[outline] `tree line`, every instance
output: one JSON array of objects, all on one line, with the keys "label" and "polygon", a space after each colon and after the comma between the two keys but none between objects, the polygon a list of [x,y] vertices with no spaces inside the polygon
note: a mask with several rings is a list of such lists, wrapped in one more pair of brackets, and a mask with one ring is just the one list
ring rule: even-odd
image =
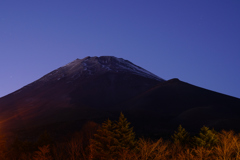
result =
[{"label": "tree line", "polygon": [[240,134],[237,134],[232,131],[224,131],[218,132],[205,126],[202,127],[197,135],[192,136],[180,125],[169,140],[165,140],[162,138],[155,140],[144,138],[137,138],[130,124],[122,113],[121,113],[118,121],[112,121],[108,119],[99,126],[99,125],[93,122],[89,122],[83,126],[82,131],[74,134],[68,139],[60,141],[54,141],[48,133],[44,132],[35,142],[29,141],[23,141],[16,138],[12,143],[7,145],[4,137],[1,137],[0,146],[0,159],[5,160],[84,160],[161,160],[190,160],[225,159],[223,160],[232,159],[240,159]]}]

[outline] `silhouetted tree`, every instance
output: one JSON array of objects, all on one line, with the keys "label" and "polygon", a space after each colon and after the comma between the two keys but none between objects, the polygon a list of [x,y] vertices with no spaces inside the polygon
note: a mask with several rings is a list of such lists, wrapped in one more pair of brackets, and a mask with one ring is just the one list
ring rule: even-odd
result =
[{"label": "silhouetted tree", "polygon": [[50,154],[50,152],[49,145],[45,145],[41,147],[38,147],[39,150],[37,151],[35,151],[35,153],[33,157],[34,160],[52,160],[52,158]]},{"label": "silhouetted tree", "polygon": [[89,145],[90,138],[91,139],[92,139],[94,135],[100,127],[100,125],[92,121],[89,121],[85,123],[82,128],[79,134],[81,134],[78,136],[81,136],[83,145],[85,147]]},{"label": "silhouetted tree", "polygon": [[121,154],[122,153],[127,150],[130,151],[135,147],[135,133],[133,132],[133,128],[128,127],[130,124],[121,112],[119,119],[119,120],[114,123],[110,120],[108,120],[102,124],[102,126],[99,130],[98,129],[96,134],[94,134],[94,137],[91,142],[91,147],[93,151],[93,157],[96,159],[118,159]]},{"label": "silhouetted tree", "polygon": [[204,126],[201,129],[201,130],[198,136],[194,136],[194,138],[193,138],[195,146],[207,148],[212,148],[217,145],[218,140],[216,131],[214,129],[210,130],[208,127]]},{"label": "silhouetted tree", "polygon": [[96,134],[94,134],[94,138],[91,141],[92,148],[93,154],[94,159],[106,159],[106,160],[114,158],[116,155],[116,147],[117,141],[114,131],[114,126],[111,120],[108,119],[108,120],[102,123],[102,127],[99,130],[98,129]]},{"label": "silhouetted tree", "polygon": [[187,132],[180,124],[177,130],[178,131],[175,131],[173,136],[171,137],[173,140],[175,144],[179,144],[184,145],[189,142],[189,138],[190,136],[188,132]]},{"label": "silhouetted tree", "polygon": [[15,138],[15,139],[11,145],[10,145],[8,150],[7,157],[9,157],[9,159],[18,159],[20,158],[22,154],[27,154],[32,152],[36,150],[37,149],[36,145],[32,142],[27,141],[23,141],[17,138]]},{"label": "silhouetted tree", "polygon": [[115,134],[116,138],[118,141],[117,147],[119,151],[128,150],[134,149],[136,141],[135,140],[135,134],[132,127],[130,129],[130,121],[129,123],[125,117],[124,117],[123,113],[120,113],[120,116],[118,121],[116,121],[114,129]]}]

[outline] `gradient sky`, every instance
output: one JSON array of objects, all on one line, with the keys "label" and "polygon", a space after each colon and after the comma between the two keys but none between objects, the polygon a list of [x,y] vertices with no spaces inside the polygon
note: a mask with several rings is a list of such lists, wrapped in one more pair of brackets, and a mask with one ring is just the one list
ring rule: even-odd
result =
[{"label": "gradient sky", "polygon": [[126,59],[146,69],[164,79],[178,78],[183,81],[205,88],[236,97],[240,98],[240,0],[148,0],[45,0],[0,0],[0,97],[8,94],[38,79],[49,72],[62,66],[78,58],[82,59],[87,56],[93,56],[110,55]]}]

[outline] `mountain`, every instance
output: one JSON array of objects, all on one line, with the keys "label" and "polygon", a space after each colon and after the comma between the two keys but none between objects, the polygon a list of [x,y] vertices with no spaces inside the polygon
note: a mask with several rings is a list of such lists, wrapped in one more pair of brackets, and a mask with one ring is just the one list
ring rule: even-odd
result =
[{"label": "mountain", "polygon": [[0,123],[2,132],[38,132],[44,130],[51,130],[51,132],[60,133],[68,132],[76,130],[80,130],[82,125],[88,121],[94,121],[100,123],[108,118],[113,119],[117,119],[121,110],[128,119],[133,125],[137,133],[145,135],[152,134],[160,134],[169,133],[176,129],[180,123],[189,130],[194,131],[205,125],[219,129],[230,129],[239,130],[240,99],[215,92],[186,83],[176,79],[172,79],[167,81],[128,61],[123,59],[110,56],[103,56],[101,57],[87,57],[83,59],[78,59],[68,64],[53,71],[32,83],[4,97],[0,98]]},{"label": "mountain", "polygon": [[53,71],[32,83],[0,99],[0,121],[1,129],[4,130],[26,129],[37,126],[60,123],[79,121],[89,119],[107,118],[112,115],[108,111],[120,110],[115,106],[136,96],[159,83],[164,82],[165,80],[126,60],[119,58],[108,56],[104,56],[100,57],[87,57],[83,59],[78,59],[68,64]]}]

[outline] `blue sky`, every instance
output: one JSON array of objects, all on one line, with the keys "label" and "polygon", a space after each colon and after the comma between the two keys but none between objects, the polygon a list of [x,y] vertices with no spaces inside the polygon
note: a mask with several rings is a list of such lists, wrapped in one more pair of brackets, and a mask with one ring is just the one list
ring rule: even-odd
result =
[{"label": "blue sky", "polygon": [[146,69],[164,79],[178,78],[183,81],[205,88],[240,98],[240,0],[234,0],[229,1],[223,0],[194,0],[151,0],[147,1],[139,0],[70,0],[66,1],[58,0],[0,0],[0,6],[0,97],[8,94],[38,79],[49,72],[70,62],[78,58],[83,58],[87,56],[93,56],[110,55],[126,59]]}]

